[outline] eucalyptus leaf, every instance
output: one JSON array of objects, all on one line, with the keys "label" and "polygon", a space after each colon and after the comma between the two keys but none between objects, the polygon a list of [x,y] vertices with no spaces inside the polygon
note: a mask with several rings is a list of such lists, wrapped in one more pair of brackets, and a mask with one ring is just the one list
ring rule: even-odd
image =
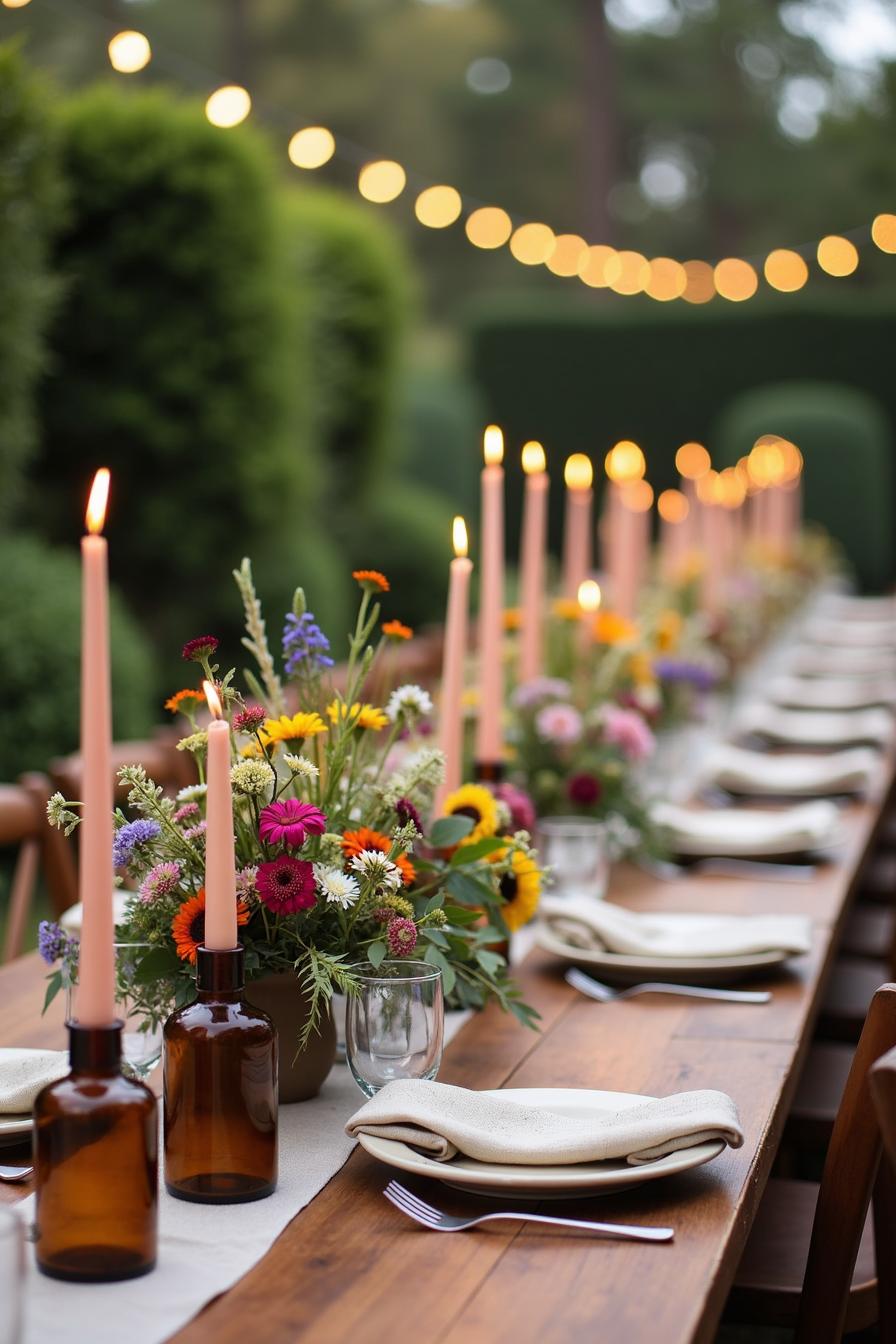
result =
[{"label": "eucalyptus leaf", "polygon": [[369,946],[367,955],[369,962],[375,969],[379,968],[382,963],[386,958],[388,949],[385,943],[381,941],[376,941]]},{"label": "eucalyptus leaf", "polygon": [[448,848],[458,844],[473,830],[475,824],[472,818],[455,815],[438,819],[431,828],[428,838],[431,844],[438,848]]},{"label": "eucalyptus leaf", "polygon": [[60,971],[56,971],[47,977],[47,987],[42,1012],[46,1011],[57,995],[62,987],[62,975]]},{"label": "eucalyptus leaf", "polygon": [[449,865],[453,868],[470,865],[503,849],[508,848],[506,840],[495,837],[484,837],[479,840],[460,847],[452,856]]},{"label": "eucalyptus leaf", "polygon": [[148,984],[156,980],[175,974],[180,968],[180,959],[170,949],[162,947],[156,947],[144,956],[136,966],[133,975],[133,982],[137,984]]}]

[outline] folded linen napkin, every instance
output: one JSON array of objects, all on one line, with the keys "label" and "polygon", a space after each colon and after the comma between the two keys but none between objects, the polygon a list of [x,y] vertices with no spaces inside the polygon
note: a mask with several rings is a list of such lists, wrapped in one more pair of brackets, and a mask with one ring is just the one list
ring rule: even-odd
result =
[{"label": "folded linen napkin", "polygon": [[892,596],[864,597],[841,593],[826,593],[816,605],[816,613],[837,620],[861,621],[865,620],[882,621],[889,619],[896,620],[896,601]]},{"label": "folded linen napkin", "polygon": [[839,646],[817,646],[799,645],[789,659],[786,670],[795,675],[810,677],[845,676],[857,678],[890,678],[896,671],[896,651],[889,648],[864,648],[847,645]]},{"label": "folded linen napkin", "polygon": [[894,734],[893,716],[886,710],[877,708],[839,711],[787,710],[761,702],[744,705],[736,717],[735,730],[744,733],[756,734],[775,742],[797,746],[840,747],[861,743],[871,743],[882,746],[889,744]]},{"label": "folded linen napkin", "polygon": [[30,1112],[38,1092],[47,1084],[65,1076],[69,1070],[68,1052],[64,1051],[12,1048],[0,1048],[0,1114],[17,1114]]},{"label": "folded linen napkin", "polygon": [[652,814],[655,823],[668,833],[672,849],[679,854],[694,856],[731,857],[760,857],[789,852],[797,853],[829,846],[839,841],[841,833],[840,815],[835,804],[824,799],[780,810],[740,809],[697,810],[669,803],[654,803]]},{"label": "folded linen napkin", "polygon": [[606,901],[546,896],[542,898],[539,915],[554,933],[572,946],[584,949],[604,950],[622,955],[677,958],[739,956],[768,952],[807,953],[811,947],[811,920],[799,915],[752,915],[738,916],[684,913],[636,913]]},{"label": "folded linen napkin", "polygon": [[[80,935],[83,917],[83,906],[81,902],[77,902],[62,913],[59,922],[68,932],[76,936]],[[127,901],[135,895],[134,891],[117,889],[113,893],[113,920],[117,924],[125,919]]]},{"label": "folded linen napkin", "polygon": [[818,617],[806,623],[800,635],[807,642],[820,645],[847,646],[864,649],[882,648],[891,650],[896,643],[896,617],[886,620],[869,619],[857,621],[847,621]]},{"label": "folded linen napkin", "polygon": [[681,1093],[660,1099],[647,1098],[629,1108],[597,1110],[585,1117],[570,1117],[513,1100],[513,1091],[498,1097],[426,1080],[393,1080],[354,1114],[345,1127],[351,1138],[364,1134],[406,1143],[439,1162],[448,1162],[459,1153],[480,1162],[531,1166],[564,1165],[622,1159],[635,1166],[718,1138],[736,1149],[744,1140],[735,1104],[725,1093],[708,1090]]},{"label": "folded linen napkin", "polygon": [[871,678],[826,677],[808,678],[783,675],[770,680],[767,690],[768,698],[777,705],[788,708],[842,711],[880,706],[896,706],[896,676],[888,678]]},{"label": "folded linen napkin", "polygon": [[704,779],[732,792],[773,797],[823,797],[830,794],[859,792],[868,788],[879,768],[880,758],[873,749],[865,747],[852,748],[823,755],[790,753],[778,755],[754,751],[723,742],[712,749],[706,761]]}]

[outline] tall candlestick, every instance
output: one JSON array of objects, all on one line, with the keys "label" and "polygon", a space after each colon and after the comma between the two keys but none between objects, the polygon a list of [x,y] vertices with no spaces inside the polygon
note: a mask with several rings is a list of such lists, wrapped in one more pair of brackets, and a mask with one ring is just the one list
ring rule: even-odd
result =
[{"label": "tall candlestick", "polygon": [[592,565],[592,552],[593,468],[590,460],[585,454],[575,453],[568,458],[564,470],[564,479],[567,489],[564,534],[563,569],[563,587],[565,596],[575,599],[581,582],[587,577]]},{"label": "tall candlestick", "polygon": [[503,667],[502,660],[504,581],[504,505],[503,434],[497,426],[488,426],[484,435],[484,466],[481,476],[481,575],[479,621],[479,700],[476,739],[476,760],[483,764],[496,764],[503,759]]},{"label": "tall candlestick", "polygon": [[229,725],[222,715],[221,703],[214,686],[208,681],[203,681],[203,688],[213,719],[208,729],[206,816],[205,919],[204,947],[216,951],[232,950],[238,946],[235,850],[231,778],[231,742]]},{"label": "tall candlestick", "polygon": [[81,825],[79,829],[79,892],[83,907],[79,962],[78,1020],[82,1027],[110,1026],[115,1019],[114,925],[112,895],[114,882],[113,859],[113,787],[111,753],[112,726],[108,620],[108,546],[101,532],[104,525],[110,478],[107,468],[97,471],[89,497],[86,518],[87,534],[81,540],[82,572],[81,749],[83,775]]},{"label": "tall candlestick", "polygon": [[449,590],[444,637],[440,715],[440,745],[445,757],[445,771],[444,780],[436,801],[438,808],[445,796],[457,789],[462,781],[464,665],[468,642],[469,596],[472,561],[467,558],[467,530],[463,517],[455,517],[453,527],[453,540],[455,556],[449,567]]},{"label": "tall candlestick", "polygon": [[661,493],[657,501],[657,508],[660,519],[659,551],[661,576],[665,582],[674,582],[682,572],[690,547],[687,525],[690,513],[690,504],[687,496],[682,490],[670,489]]},{"label": "tall candlestick", "polygon": [[547,511],[549,484],[544,451],[540,444],[533,441],[523,446],[522,465],[526,474],[521,551],[521,597],[522,619],[519,676],[522,682],[530,681],[541,674],[543,661],[543,626],[545,587],[545,568],[547,541]]}]

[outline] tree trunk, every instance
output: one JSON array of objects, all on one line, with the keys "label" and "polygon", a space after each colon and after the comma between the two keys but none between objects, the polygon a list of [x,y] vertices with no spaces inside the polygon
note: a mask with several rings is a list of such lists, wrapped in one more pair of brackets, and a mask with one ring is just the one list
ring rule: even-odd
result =
[{"label": "tree trunk", "polygon": [[584,116],[583,121],[583,174],[584,217],[589,243],[613,243],[613,225],[608,204],[610,192],[616,178],[618,123],[616,98],[614,53],[604,10],[603,0],[582,0],[584,40],[583,83]]}]

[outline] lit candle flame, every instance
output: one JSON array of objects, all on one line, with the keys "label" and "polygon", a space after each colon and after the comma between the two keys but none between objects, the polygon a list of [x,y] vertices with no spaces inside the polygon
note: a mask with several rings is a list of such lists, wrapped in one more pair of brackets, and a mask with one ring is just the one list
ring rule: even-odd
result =
[{"label": "lit candle flame", "polygon": [[504,442],[503,433],[498,425],[490,425],[485,428],[483,439],[483,453],[486,466],[496,466],[502,464],[504,453]]},{"label": "lit candle flame", "polygon": [[456,558],[463,558],[467,556],[468,552],[468,537],[467,530],[464,518],[460,516],[456,516],[453,521],[453,545]]},{"label": "lit candle flame", "polygon": [[546,469],[546,457],[542,445],[536,441],[529,441],[522,447],[522,469],[528,475],[544,473]]},{"label": "lit candle flame", "polygon": [[607,476],[616,483],[632,482],[642,478],[646,470],[646,459],[640,447],[635,442],[623,440],[616,444],[607,454],[605,460],[605,468]]},{"label": "lit candle flame", "polygon": [[680,446],[676,453],[675,460],[675,466],[681,476],[687,479],[696,480],[705,475],[711,469],[711,461],[709,453],[703,444],[692,441]]},{"label": "lit candle flame", "polygon": [[596,612],[600,607],[602,595],[599,584],[591,579],[586,579],[579,586],[577,596],[579,606],[583,614],[591,614]]},{"label": "lit candle flame", "polygon": [[217,720],[223,718],[223,712],[220,698],[214,685],[209,680],[204,680],[202,684],[208,707],[213,717]]},{"label": "lit candle flame", "polygon": [[696,491],[698,499],[703,505],[712,506],[720,503],[720,493],[718,485],[719,473],[712,468],[696,480]]},{"label": "lit candle flame", "polygon": [[654,491],[649,482],[643,479],[637,478],[624,481],[620,486],[622,502],[630,510],[637,513],[645,513],[651,509],[654,498]]},{"label": "lit candle flame", "polygon": [[660,494],[657,501],[657,506],[660,517],[667,522],[677,524],[686,520],[689,514],[690,506],[687,497],[680,491],[676,489],[667,489]]},{"label": "lit candle flame", "polygon": [[574,453],[567,459],[564,470],[564,480],[567,487],[571,490],[587,490],[591,488],[593,479],[593,469],[591,461],[584,453]]},{"label": "lit candle flame", "polygon": [[108,468],[100,468],[96,473],[91,489],[86,512],[86,526],[89,533],[93,535],[101,533],[104,526],[110,486],[110,473]]}]

